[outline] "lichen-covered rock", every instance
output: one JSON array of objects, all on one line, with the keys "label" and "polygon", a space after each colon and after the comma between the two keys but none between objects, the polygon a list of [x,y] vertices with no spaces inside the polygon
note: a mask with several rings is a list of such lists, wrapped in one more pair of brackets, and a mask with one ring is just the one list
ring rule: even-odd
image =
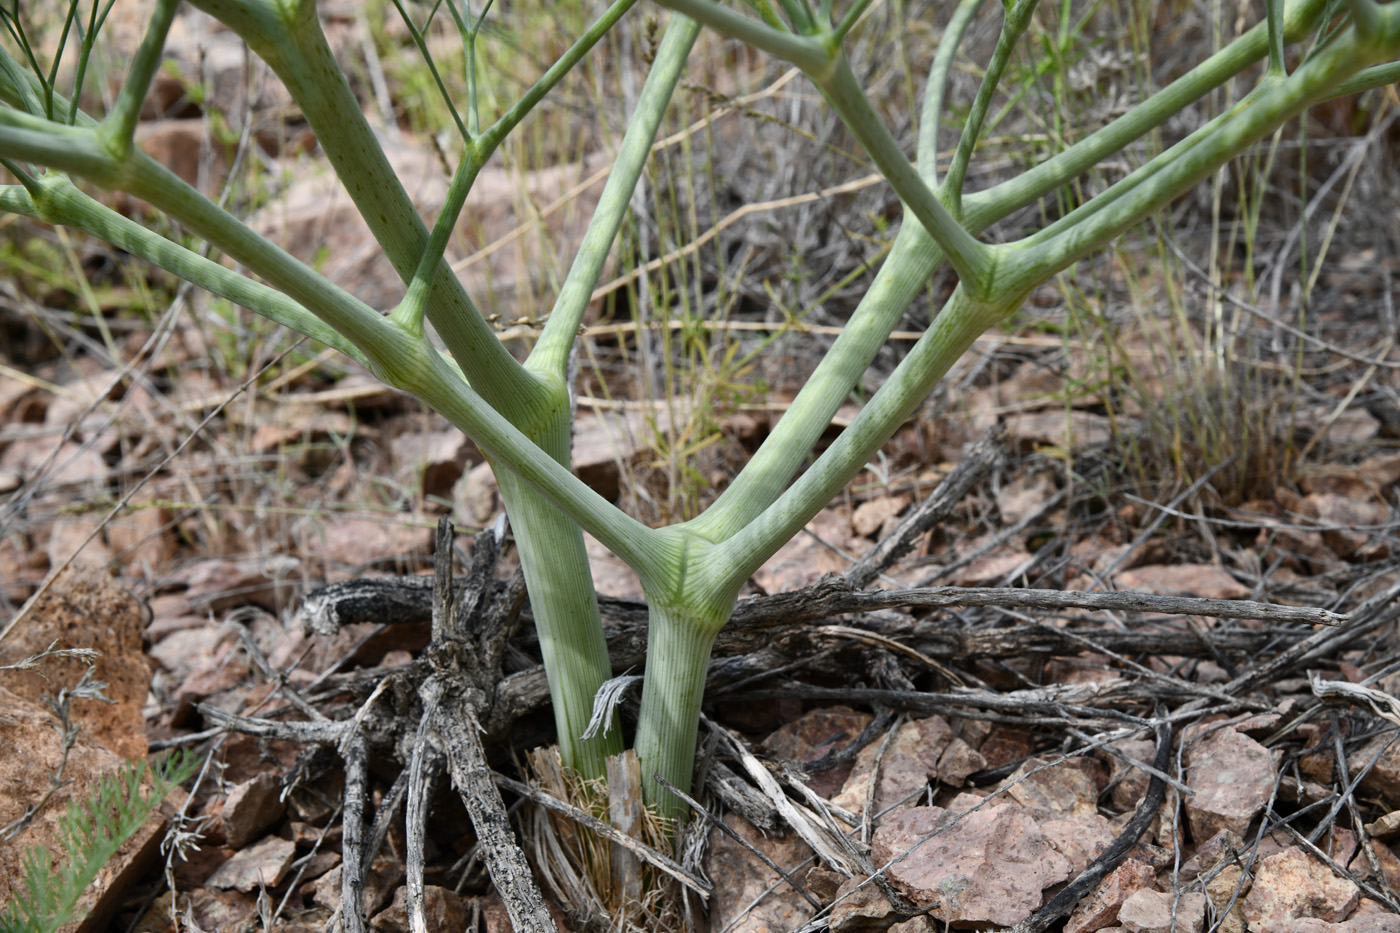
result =
[{"label": "lichen-covered rock", "polygon": [[1204,842],[1223,829],[1243,836],[1252,821],[1266,805],[1274,783],[1274,770],[1269,751],[1253,739],[1229,727],[1213,731],[1192,745],[1186,753],[1187,782],[1197,793],[1185,800],[1186,815],[1194,839]]},{"label": "lichen-covered rock", "polygon": [[1206,901],[1205,895],[1198,892],[1176,894],[1147,889],[1141,889],[1130,895],[1120,908],[1118,916],[1119,923],[1132,933],[1201,933],[1204,926]]},{"label": "lichen-covered rock", "polygon": [[[815,912],[806,900],[739,842],[717,830],[711,830],[705,873],[713,881],[715,893],[710,901],[711,923],[714,929],[730,929],[732,933],[779,933],[801,927]],[[767,837],[737,815],[725,817],[726,824],[754,847],[763,852],[786,871],[794,872],[811,857],[811,850],[801,840],[790,834],[777,834]]]},{"label": "lichen-covered rock", "polygon": [[[0,826],[10,825],[41,799],[63,757],[58,722],[51,710],[35,701],[19,696],[0,686]],[[48,854],[56,864],[62,853],[57,838],[59,820],[72,800],[84,798],[100,779],[117,774],[124,764],[116,754],[82,731],[68,754],[63,773],[66,783],[50,798],[24,830],[0,847],[0,895],[7,901],[13,892],[23,890],[24,854],[32,848]],[[137,880],[158,855],[167,817],[159,811],[127,841],[82,894],[78,904],[78,915],[108,916],[118,906],[128,887]]]},{"label": "lichen-covered rock", "polygon": [[1066,923],[1065,933],[1095,933],[1118,923],[1119,911],[1125,901],[1135,892],[1152,887],[1156,871],[1149,865],[1131,858],[1126,860],[1107,876],[1101,880],[1077,906]]},{"label": "lichen-covered rock", "polygon": [[1282,933],[1293,920],[1314,918],[1334,923],[1344,920],[1358,904],[1360,893],[1354,882],[1338,877],[1328,868],[1299,848],[1290,848],[1263,859],[1258,868],[1251,888],[1243,906],[1243,915],[1252,933]]},{"label": "lichen-covered rock", "polygon": [[1071,877],[1071,863],[1051,846],[1030,814],[1017,803],[1007,802],[986,805],[959,818],[959,814],[981,801],[963,794],[946,809],[939,807],[913,807],[900,809],[888,816],[875,833],[872,854],[877,865],[891,863],[887,873],[893,884],[918,904],[937,903],[930,913],[945,924],[995,924],[1008,927],[1025,919],[1042,904],[1042,890]]}]

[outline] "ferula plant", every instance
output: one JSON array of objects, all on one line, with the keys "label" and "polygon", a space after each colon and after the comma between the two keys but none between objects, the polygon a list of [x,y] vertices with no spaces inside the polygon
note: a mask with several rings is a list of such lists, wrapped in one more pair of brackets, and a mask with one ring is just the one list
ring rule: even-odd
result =
[{"label": "ferula plant", "polygon": [[[6,17],[13,51],[0,53],[0,161],[16,183],[0,188],[0,209],[85,232],[346,354],[381,379],[430,405],[476,442],[495,470],[517,544],[549,679],[561,754],[566,763],[589,778],[603,775],[605,759],[623,749],[620,728],[584,737],[598,688],[612,675],[582,533],[589,532],[638,573],[650,609],[649,645],[635,741],[648,801],[670,817],[683,814],[679,801],[652,778],[689,789],[708,656],[744,582],[857,474],[979,335],[1016,311],[1033,289],[1160,209],[1312,105],[1400,79],[1400,7],[1367,0],[1260,0],[1257,25],[1116,119],[1012,179],[973,192],[964,180],[1014,49],[1036,14],[1036,0],[1003,0],[1000,34],[972,103],[946,99],[959,43],[985,0],[960,0],[950,11],[916,117],[917,150],[912,160],[877,114],[842,49],[872,1],[751,0],[731,8],[713,0],[656,0],[664,10],[633,10],[640,0],[614,0],[518,100],[497,114],[479,114],[474,42],[488,12],[458,0],[437,0],[456,23],[466,50],[468,99],[455,102],[437,78],[459,137],[446,202],[428,230],[393,171],[325,37],[314,0],[186,0],[230,28],[275,72],[308,120],[317,144],[407,287],[396,308],[372,308],[283,251],[154,161],[133,142],[134,130],[180,0],[159,0],[123,83],[101,118],[80,109],[93,41],[113,0],[71,1],[60,51],[45,63],[24,36],[22,11],[11,0]],[[797,67],[835,111],[904,206],[897,238],[855,311],[773,432],[707,510],[691,520],[653,529],[625,514],[570,472],[570,359],[588,302],[623,221],[665,111],[701,29],[711,29]],[[664,30],[585,237],[544,325],[523,363],[509,352],[442,257],[474,181],[498,147],[625,16],[664,20]],[[1258,80],[1228,109],[1062,217],[1015,241],[992,243],[978,237],[991,225],[1108,160],[1250,68]],[[813,461],[812,448],[915,298],[946,262],[959,283],[915,345],[847,428]],[[141,198],[233,263],[224,265],[120,215],[86,193],[94,187]],[[940,122],[955,104],[966,111],[949,164],[937,164]],[[70,45],[78,59],[59,88],[57,58]],[[401,9],[424,53],[421,26]]]}]

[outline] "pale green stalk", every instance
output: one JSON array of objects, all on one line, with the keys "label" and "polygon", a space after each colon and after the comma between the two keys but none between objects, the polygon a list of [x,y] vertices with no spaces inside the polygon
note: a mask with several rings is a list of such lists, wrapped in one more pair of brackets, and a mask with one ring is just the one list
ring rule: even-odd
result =
[{"label": "pale green stalk", "polygon": [[977,141],[980,136],[993,94],[998,87],[1016,45],[1030,24],[1038,0],[1015,0],[1006,6],[1003,24],[991,59],[965,122],[943,187],[954,215],[962,216],[962,189],[967,168]]},{"label": "pale green stalk", "polygon": [[[297,29],[274,29],[252,16],[244,20],[239,33],[276,71],[301,106],[340,178],[365,180],[346,185],[354,201],[401,275],[411,268],[409,293],[400,309],[400,319],[419,332],[425,313],[481,396],[555,462],[568,467],[571,414],[563,371],[534,373],[519,366],[504,349],[440,257],[475,177],[506,136],[636,1],[617,2],[491,128],[469,140],[433,235],[424,240],[422,225],[373,136],[333,59],[314,17]],[[528,483],[497,468],[498,480],[521,554],[550,683],[562,758],[591,778],[603,775],[605,758],[622,750],[620,730],[614,729],[586,741],[580,738],[588,724],[592,696],[612,673],[580,526]],[[663,111],[670,94],[649,105]]]},{"label": "pale green stalk", "polygon": [[0,211],[24,215],[46,223],[78,229],[112,244],[222,298],[252,310],[269,319],[335,349],[364,366],[369,364],[363,353],[337,331],[283,293],[241,275],[155,233],[87,196],[60,173],[52,172],[39,181],[33,194],[20,186],[0,186]]},{"label": "pale green stalk", "polygon": [[[691,579],[706,581],[697,591],[709,593],[747,577],[766,561],[780,543],[789,539],[838,492],[921,401],[952,364],[984,330],[1019,307],[1026,293],[1090,249],[1088,233],[1075,254],[1063,246],[1053,261],[1027,262],[1010,247],[995,248],[1004,259],[1018,259],[1016,274],[983,283],[977,298],[962,284],[915,348],[842,436],[765,511],[722,544],[705,548],[690,563]],[[1211,146],[1208,157],[1193,160],[1139,198],[1124,197],[1132,206],[1104,212],[1115,220],[1087,224],[1097,229],[1094,246],[1101,246],[1134,217],[1120,220],[1118,214],[1137,209],[1139,218],[1148,201],[1158,207],[1201,173],[1207,172],[1301,108],[1262,108],[1244,125],[1231,124],[1230,144]],[[643,704],[639,735],[664,734],[688,717],[689,690],[658,687],[647,694],[652,702]],[[1342,51],[1319,57],[1325,63],[1312,70],[1321,83],[1333,82],[1366,62],[1360,55],[1364,43],[1350,43]],[[712,636],[708,623],[692,614],[677,613],[672,625],[689,627],[689,632],[666,635],[668,645]],[[687,685],[702,676],[693,661],[689,669],[674,661],[666,667],[668,681]],[[647,744],[647,752],[663,759],[669,745]],[[683,772],[686,760],[674,760],[661,774]],[[666,660],[649,653],[649,666]],[[663,807],[677,805],[660,796]],[[1293,93],[1305,93],[1305,87],[1294,86]],[[1274,82],[1266,82],[1266,95]]]},{"label": "pale green stalk", "polygon": [[[300,0],[282,5],[269,0],[192,0],[193,5],[205,10],[233,29],[275,72],[303,112],[327,158],[388,259],[405,283],[412,280],[430,236],[366,119],[325,38],[312,1]],[[467,377],[487,401],[522,425],[546,415],[552,407],[547,388],[513,359],[444,262],[436,266],[425,315]]]},{"label": "pale green stalk", "polygon": [[985,0],[960,0],[942,34],[931,66],[918,126],[917,163],[920,174],[931,187],[938,183],[938,137],[945,97],[955,57],[966,32]]}]

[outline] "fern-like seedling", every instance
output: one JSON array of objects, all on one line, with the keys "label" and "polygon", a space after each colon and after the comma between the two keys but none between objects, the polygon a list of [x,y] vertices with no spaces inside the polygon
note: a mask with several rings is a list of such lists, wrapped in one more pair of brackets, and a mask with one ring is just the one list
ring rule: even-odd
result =
[{"label": "fern-like seedling", "polygon": [[51,933],[74,918],[81,895],[119,848],[145,824],[167,794],[193,774],[199,761],[193,753],[172,754],[150,768],[151,786],[144,794],[142,785],[148,769],[146,761],[133,761],[116,774],[102,778],[86,797],[72,800],[60,819],[55,840],[60,853],[56,862],[44,847],[30,847],[24,858],[25,875],[21,889],[10,892],[11,901],[0,913],[0,933]]}]

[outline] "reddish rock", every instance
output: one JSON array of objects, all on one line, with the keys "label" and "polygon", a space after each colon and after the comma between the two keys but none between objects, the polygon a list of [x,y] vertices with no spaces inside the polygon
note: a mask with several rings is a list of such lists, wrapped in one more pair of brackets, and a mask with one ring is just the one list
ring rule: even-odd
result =
[{"label": "reddish rock", "polygon": [[1206,841],[1224,828],[1242,836],[1267,802],[1273,787],[1274,771],[1269,751],[1257,742],[1231,728],[1221,728],[1192,744],[1186,754],[1187,782],[1197,793],[1185,800],[1186,814],[1194,839]]},{"label": "reddish rock", "polygon": [[1120,589],[1127,589],[1162,595],[1187,596],[1221,599],[1247,599],[1253,594],[1220,566],[1201,564],[1174,564],[1170,565],[1145,565],[1118,573],[1116,581]]},{"label": "reddish rock", "polygon": [[1243,915],[1252,933],[1282,933],[1292,921],[1304,918],[1315,918],[1334,923],[1345,919],[1359,902],[1359,890],[1353,882],[1338,877],[1328,868],[1299,848],[1290,848],[1265,858],[1259,863],[1249,894],[1244,900]]},{"label": "reddish rock", "polygon": [[1146,889],[1141,889],[1130,895],[1120,908],[1118,916],[1119,924],[1132,933],[1202,933],[1205,920],[1206,896],[1198,892],[1177,894]]},{"label": "reddish rock", "polygon": [[[1012,541],[994,545],[967,564],[954,571],[947,581],[952,585],[966,587],[1001,585],[1003,579],[1025,565],[1031,558],[1031,554],[1017,538]],[[970,539],[965,546],[969,550],[977,550],[992,543],[992,535]]]},{"label": "reddish rock", "polygon": [[1400,858],[1395,855],[1391,847],[1377,840],[1372,839],[1372,845],[1381,871],[1392,890],[1400,890]]},{"label": "reddish rock", "polygon": [[1111,435],[1111,423],[1107,417],[1096,413],[1074,410],[1067,414],[1062,411],[1054,411],[1034,413],[1017,413],[1006,416],[1004,423],[1008,439],[1032,446],[1050,445],[1067,449],[1078,448],[1106,443]]},{"label": "reddish rock", "polygon": [[[0,685],[0,826],[8,826],[23,816],[28,807],[39,802],[63,759],[58,721],[50,709],[38,702],[18,695]],[[28,826],[0,846],[0,893],[23,889],[24,857],[33,848],[47,864],[60,856],[59,821],[70,803],[87,797],[101,779],[118,774],[125,762],[116,754],[82,729],[67,757],[63,775],[66,781],[34,816]],[[133,884],[155,863],[167,821],[166,811],[157,811],[101,870],[96,880],[82,892],[77,905],[77,914],[109,919]]]},{"label": "reddish rock", "polygon": [[1387,839],[1400,834],[1400,810],[1393,810],[1365,826],[1366,832],[1376,838]]},{"label": "reddish rock", "polygon": [[[142,758],[147,753],[146,724],[142,710],[150,688],[151,670],[143,652],[142,633],[144,622],[140,605],[129,593],[101,579],[66,575],[38,599],[23,623],[0,646],[0,664],[9,664],[40,653],[50,647],[91,649],[101,653],[92,663],[93,679],[107,684],[104,694],[112,703],[80,701],[73,703],[73,719],[88,736],[104,744],[123,759]],[[76,685],[88,669],[89,661],[50,659],[42,662],[38,671],[0,671],[0,684],[20,697],[36,701]]]},{"label": "reddish rock", "polygon": [[1283,933],[1400,933],[1400,917],[1387,911],[1381,912],[1369,912],[1361,916],[1358,910],[1358,914],[1341,923],[1330,923],[1316,918],[1302,918],[1283,925],[1279,928]]},{"label": "reddish rock", "polygon": [[163,572],[175,558],[178,547],[173,525],[173,517],[168,509],[153,506],[125,512],[106,526],[107,544],[115,560],[136,573]]},{"label": "reddish rock", "polygon": [[[1116,756],[1108,755],[1107,760],[1110,771],[1110,782],[1113,786],[1112,801],[1116,809],[1121,812],[1134,809],[1145,795],[1152,776]],[[1112,744],[1114,748],[1136,761],[1150,765],[1155,758],[1156,745],[1148,740],[1125,739]]]},{"label": "reddish rock", "polygon": [[1349,772],[1354,778],[1370,765],[1373,759],[1377,759],[1360,783],[1360,790],[1364,793],[1381,797],[1392,806],[1400,805],[1400,741],[1393,741],[1393,734],[1382,734],[1373,739],[1356,752],[1350,755],[1347,761]]},{"label": "reddish rock", "polygon": [[499,488],[490,464],[483,462],[471,467],[453,486],[452,495],[456,520],[468,527],[487,527],[502,507],[500,499]]},{"label": "reddish rock", "polygon": [[[145,916],[141,930],[153,933],[180,933],[185,930],[226,931],[251,931],[261,929],[258,916],[257,897],[256,893],[230,890],[222,890],[204,887],[178,894],[179,914],[189,920],[178,928],[171,924],[173,893],[168,892],[158,899]],[[284,926],[279,923],[279,933]]]},{"label": "reddish rock", "polygon": [[105,542],[101,532],[102,520],[101,516],[89,514],[59,516],[47,526],[48,535],[44,547],[50,566],[59,567],[66,563],[97,576],[105,575],[113,563],[114,555]]},{"label": "reddish rock", "polygon": [[1014,525],[1041,509],[1057,492],[1056,470],[1050,469],[1019,475],[996,492],[995,500],[1004,525]]},{"label": "reddish rock", "polygon": [[[381,858],[375,861],[366,874],[363,892],[363,913],[370,915],[377,913],[389,902],[394,892],[403,880],[404,873],[400,860]],[[300,887],[303,897],[310,897],[317,906],[327,908],[333,913],[339,913],[342,902],[342,866],[337,866],[315,880]]]},{"label": "reddish rock", "polygon": [[1026,761],[1001,784],[1008,797],[1021,805],[1037,820],[1041,820],[1072,816],[1086,816],[1096,815],[1097,788],[1083,770],[1068,761],[1049,767],[1043,759],[1033,758]]},{"label": "reddish rock", "polygon": [[1356,910],[1341,926],[1345,928],[1339,933],[1400,933],[1400,917],[1376,900],[1364,897],[1360,901]]},{"label": "reddish rock", "polygon": [[[806,900],[740,843],[716,829],[711,829],[705,871],[715,885],[710,905],[711,926],[715,929],[731,929],[731,933],[776,933],[801,927],[815,912]],[[730,828],[788,872],[795,872],[811,855],[811,850],[799,839],[786,833],[765,837],[750,823],[731,813],[724,820]],[[757,899],[757,906],[749,909]],[[765,895],[776,884],[774,891]]]},{"label": "reddish rock", "polygon": [[[846,706],[835,706],[813,710],[775,730],[763,740],[761,747],[769,756],[800,762],[812,762],[831,752],[846,747],[857,738],[873,719],[870,714],[856,711]],[[854,762],[849,762],[835,768],[810,774],[807,784],[820,796],[829,797],[839,789],[853,769]]]},{"label": "reddish rock", "polygon": [[846,879],[835,894],[828,923],[831,933],[866,933],[866,931],[883,929],[897,914],[894,908],[876,885],[868,878],[857,878]]},{"label": "reddish rock", "polygon": [[987,767],[986,759],[976,751],[960,736],[954,736],[939,759],[936,771],[938,779],[943,783],[955,788],[962,786],[969,775]]},{"label": "reddish rock", "polygon": [[941,928],[933,919],[926,915],[920,915],[903,922],[895,924],[889,928],[889,933],[940,933]]},{"label": "reddish rock", "polygon": [[280,798],[283,783],[273,772],[268,771],[236,786],[230,791],[223,805],[221,816],[228,845],[240,850],[279,820],[285,812],[285,804]]},{"label": "reddish rock", "polygon": [[460,430],[453,429],[441,431],[401,434],[393,438],[390,445],[396,478],[411,489],[416,489],[425,497],[450,497],[453,486],[463,474],[470,462],[475,447]]},{"label": "reddish rock", "polygon": [[240,652],[230,649],[219,662],[199,667],[191,671],[181,679],[172,696],[176,704],[195,703],[232,689],[244,681],[250,674],[250,663]]},{"label": "reddish rock", "polygon": [[591,535],[585,532],[584,540],[595,589],[601,595],[626,599],[645,600],[645,595],[636,572]]},{"label": "reddish rock", "polygon": [[917,903],[938,903],[930,913],[943,923],[1016,925],[1042,904],[1042,889],[1069,879],[1072,870],[1068,860],[1053,849],[1029,814],[1019,805],[1009,802],[982,806],[949,826],[949,816],[979,801],[963,794],[946,809],[939,807],[913,807],[896,810],[877,828],[873,842],[873,859],[879,865],[891,863],[888,874],[893,884]]},{"label": "reddish rock", "polygon": [[1237,865],[1227,865],[1219,870],[1206,884],[1206,893],[1217,916],[1222,917],[1218,933],[1245,933],[1247,926],[1243,913],[1244,900],[1250,889],[1249,880],[1245,879],[1242,884],[1243,870]]},{"label": "reddish rock", "polygon": [[[432,885],[424,885],[424,914],[427,929],[431,931],[454,931],[466,929],[470,914],[470,903],[450,889]],[[407,886],[401,886],[396,890],[392,903],[373,918],[370,924],[371,928],[379,933],[410,933],[407,905]]]},{"label": "reddish rock", "polygon": [[1149,888],[1153,883],[1155,872],[1151,866],[1131,858],[1126,860],[1107,876],[1101,880],[1077,906],[1066,923],[1064,933],[1094,933],[1116,924],[1121,906],[1135,892]]},{"label": "reddish rock", "polygon": [[1100,814],[1092,812],[1059,819],[1042,819],[1039,826],[1050,844],[1070,862],[1072,874],[1077,875],[1113,843],[1116,835],[1110,822]]},{"label": "reddish rock", "polygon": [[1035,750],[1035,736],[1029,731],[1009,726],[995,725],[980,744],[969,739],[969,743],[974,745],[985,760],[987,768],[998,768],[1028,757]]},{"label": "reddish rock", "polygon": [[333,519],[316,526],[299,529],[299,544],[304,553],[314,554],[328,562],[352,568],[357,568],[388,559],[409,559],[412,563],[431,554],[435,520],[422,513],[404,513],[375,519],[351,517]]},{"label": "reddish rock", "polygon": [[262,887],[271,888],[279,884],[288,870],[295,853],[295,845],[292,841],[274,837],[269,837],[236,853],[207,879],[206,885],[214,888],[244,891],[255,891]]},{"label": "reddish rock", "polygon": [[864,502],[855,509],[851,517],[852,530],[858,535],[864,537],[878,537],[878,533],[893,519],[909,505],[910,501],[906,495],[882,495]]},{"label": "reddish rock", "polygon": [[198,117],[183,119],[160,119],[141,122],[136,126],[135,143],[157,162],[206,195],[215,196],[223,186],[228,172],[228,152],[224,145],[207,135],[205,119]]},{"label": "reddish rock", "polygon": [[32,547],[25,536],[17,533],[9,533],[0,538],[0,596],[14,605],[21,605],[36,591],[46,575],[49,563],[46,553]]},{"label": "reddish rock", "polygon": [[850,558],[858,558],[872,546],[872,542],[854,535],[848,520],[834,510],[821,511],[806,527],[807,532],[796,535],[774,554],[754,576],[755,581],[769,593],[788,591],[815,583],[826,573],[843,571],[849,566]]},{"label": "reddish rock", "polygon": [[271,555],[266,557],[241,560],[230,560],[217,558],[200,561],[180,574],[187,586],[186,595],[195,611],[218,613],[241,605],[256,605],[275,613],[291,602],[301,562],[296,558],[284,555]]},{"label": "reddish rock", "polygon": [[29,438],[14,441],[0,453],[0,468],[16,472],[26,482],[42,481],[46,486],[57,486],[70,484],[95,492],[98,482],[108,477],[109,469],[101,453],[94,448],[72,441],[63,442],[55,452],[52,438]]},{"label": "reddish rock", "polygon": [[1179,874],[1184,881],[1192,881],[1201,874],[1215,867],[1222,859],[1231,860],[1244,848],[1242,836],[1227,829],[1223,829],[1201,844],[1186,862],[1182,864]]},{"label": "reddish rock", "polygon": [[[952,738],[951,729],[943,718],[935,716],[902,724],[886,748],[879,766],[879,780],[874,802],[874,812],[878,813],[889,807],[905,801],[928,786],[930,780],[936,777],[940,757]],[[853,812],[862,812],[865,806],[870,780],[884,741],[877,739],[862,749],[848,778],[833,803]]]},{"label": "reddish rock", "polygon": [[1383,525],[1390,521],[1390,508],[1384,504],[1327,493],[1308,495],[1304,501],[1305,513],[1327,526],[1321,532],[1324,542],[1340,557],[1349,558],[1367,544],[1372,534],[1365,531],[1355,530],[1353,526],[1376,526]]},{"label": "reddish rock", "polygon": [[180,676],[193,670],[211,665],[221,659],[238,638],[234,629],[217,627],[211,622],[206,621],[199,627],[180,628],[166,635],[149,648],[149,655],[164,669]]}]

